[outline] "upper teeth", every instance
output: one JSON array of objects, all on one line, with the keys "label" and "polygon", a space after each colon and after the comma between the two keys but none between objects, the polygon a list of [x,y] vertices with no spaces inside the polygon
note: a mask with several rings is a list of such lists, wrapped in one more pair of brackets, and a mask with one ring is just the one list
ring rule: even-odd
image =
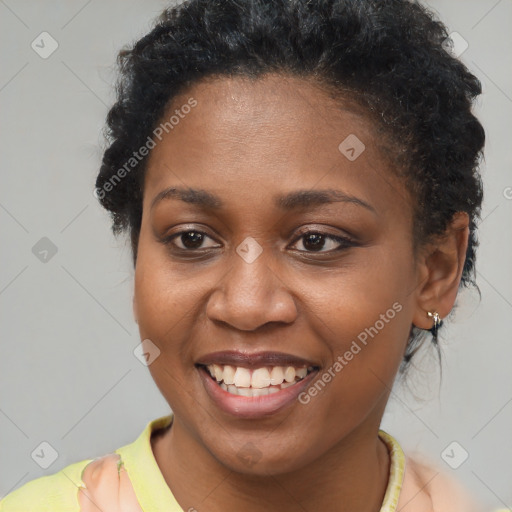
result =
[{"label": "upper teeth", "polygon": [[271,386],[279,386],[285,383],[291,384],[295,382],[296,378],[300,379],[304,378],[312,367],[308,368],[304,367],[296,368],[292,366],[283,367],[275,366],[271,368],[263,367],[251,370],[243,367],[236,367],[229,365],[224,365],[210,364],[207,368],[212,377],[216,379],[219,383],[224,382],[225,385],[233,385],[239,388],[254,388],[258,389],[267,388]]}]

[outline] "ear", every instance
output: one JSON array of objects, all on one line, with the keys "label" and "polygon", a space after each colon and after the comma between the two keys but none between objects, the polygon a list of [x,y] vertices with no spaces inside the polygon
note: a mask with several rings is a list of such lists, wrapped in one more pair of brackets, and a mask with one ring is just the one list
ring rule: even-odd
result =
[{"label": "ear", "polygon": [[132,302],[133,309],[133,313],[135,321],[138,325],[138,321],[137,304],[135,295],[134,293],[133,300],[133,304]]},{"label": "ear", "polygon": [[466,212],[458,212],[453,215],[452,220],[444,234],[438,237],[422,251],[418,264],[418,285],[416,289],[417,304],[413,319],[413,324],[422,329],[431,329],[433,325],[432,319],[426,315],[428,311],[437,311],[442,319],[446,317],[452,309],[456,298],[464,266],[469,236],[469,218]]}]

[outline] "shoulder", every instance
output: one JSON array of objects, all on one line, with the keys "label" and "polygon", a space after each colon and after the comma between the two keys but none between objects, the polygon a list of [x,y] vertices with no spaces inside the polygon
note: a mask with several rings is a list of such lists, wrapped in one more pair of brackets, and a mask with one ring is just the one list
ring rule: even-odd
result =
[{"label": "shoulder", "polygon": [[10,494],[0,501],[0,512],[88,512],[94,510],[112,511],[117,510],[129,510],[133,512],[142,512],[129,477],[123,466],[120,449],[115,452],[93,459],[88,459],[68,466],[55,474],[42,477],[29,482]]},{"label": "shoulder", "polygon": [[406,456],[406,465],[398,509],[404,512],[429,511],[434,510],[438,512],[484,512],[482,504],[456,479],[439,466],[426,460],[416,454]]},{"label": "shoulder", "polygon": [[93,459],[85,459],[79,462],[74,463],[53,474],[40,477],[26,483],[0,500],[0,512],[76,512],[80,511],[77,499],[78,488],[81,484],[81,478],[82,472]]},{"label": "shoulder", "polygon": [[[119,448],[113,452],[93,459],[86,459],[69,465],[56,473],[38,478],[26,483],[0,500],[0,512],[86,512],[99,509],[104,511],[119,510],[134,512],[141,511],[132,482],[124,465],[127,460],[135,474],[140,466],[144,467],[144,461],[154,461],[151,450],[150,439],[153,431],[169,425],[172,420],[172,414],[157,418],[147,423],[145,428],[136,440]],[[145,476],[139,474],[139,480],[143,482]],[[142,483],[139,488],[144,488]]]}]

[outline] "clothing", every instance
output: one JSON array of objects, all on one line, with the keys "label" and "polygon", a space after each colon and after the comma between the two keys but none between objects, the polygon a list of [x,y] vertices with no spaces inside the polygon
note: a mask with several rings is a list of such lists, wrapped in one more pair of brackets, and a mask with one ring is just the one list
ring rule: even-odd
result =
[{"label": "clothing", "polygon": [[[0,500],[0,512],[89,512],[95,510],[93,503],[101,510],[111,512],[183,512],[166,483],[155,459],[150,442],[152,432],[168,426],[172,420],[172,414],[150,421],[135,441],[118,449],[113,453],[94,459],[88,459],[69,465],[57,473],[37,478],[25,484]],[[387,446],[391,460],[388,485],[380,512],[468,512],[482,512],[467,493],[458,483],[433,468],[405,456],[400,444],[390,435],[380,429],[379,436]]]}]

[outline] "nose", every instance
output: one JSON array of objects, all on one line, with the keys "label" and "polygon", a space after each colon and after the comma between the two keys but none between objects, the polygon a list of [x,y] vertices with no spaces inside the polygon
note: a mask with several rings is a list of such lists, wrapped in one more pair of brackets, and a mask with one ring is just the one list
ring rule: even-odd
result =
[{"label": "nose", "polygon": [[211,294],[207,303],[206,312],[208,318],[228,324],[234,328],[246,331],[254,331],[266,324],[273,322],[289,324],[297,318],[297,307],[292,293],[281,277],[274,270],[270,268],[268,259],[262,253],[256,260],[249,263],[235,253],[232,257],[233,261],[230,269],[219,282]]}]

